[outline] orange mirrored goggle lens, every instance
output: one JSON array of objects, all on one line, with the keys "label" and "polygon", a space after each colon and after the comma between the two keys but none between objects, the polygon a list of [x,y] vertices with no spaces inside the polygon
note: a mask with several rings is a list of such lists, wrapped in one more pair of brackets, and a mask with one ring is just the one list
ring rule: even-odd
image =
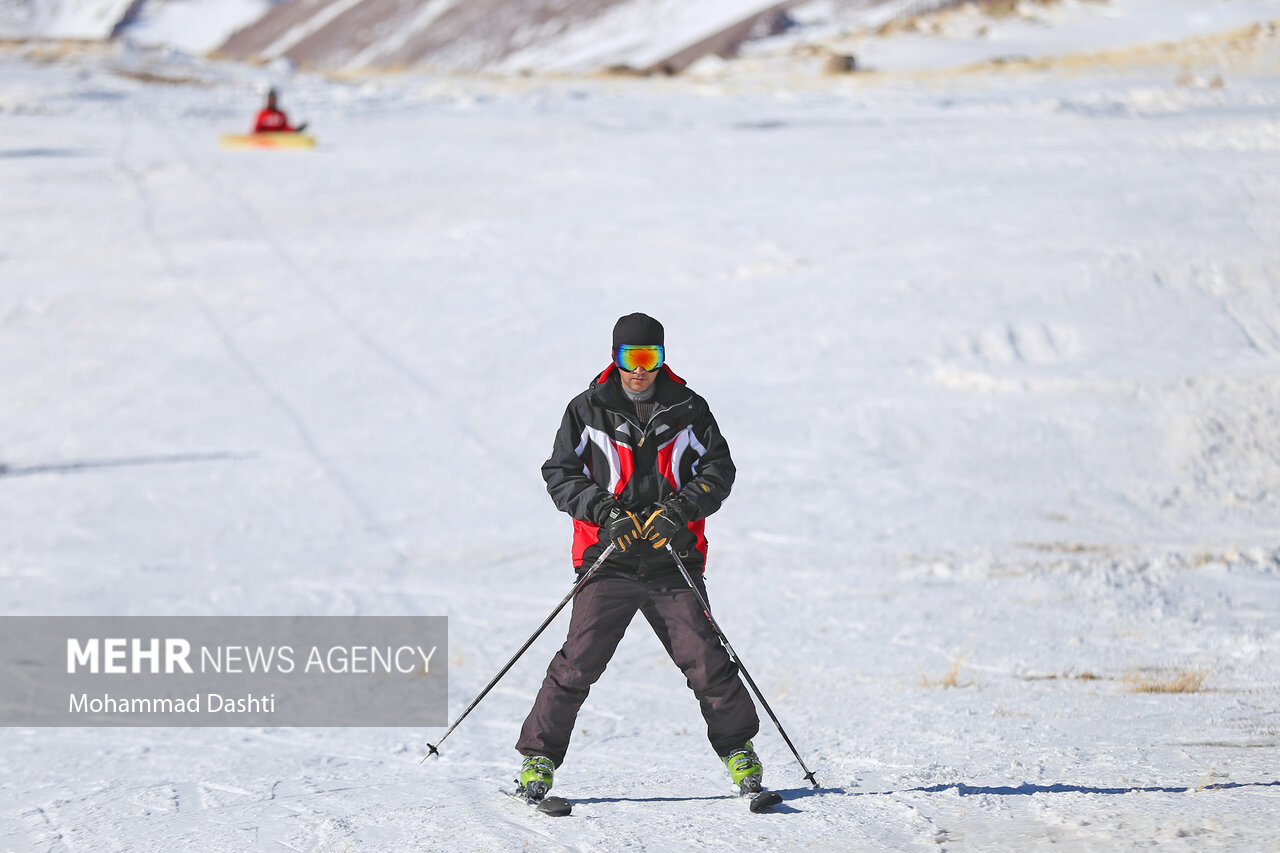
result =
[{"label": "orange mirrored goggle lens", "polygon": [[631,372],[638,368],[648,372],[656,371],[662,364],[664,360],[664,348],[660,345],[619,345],[614,352],[614,362],[622,371]]}]

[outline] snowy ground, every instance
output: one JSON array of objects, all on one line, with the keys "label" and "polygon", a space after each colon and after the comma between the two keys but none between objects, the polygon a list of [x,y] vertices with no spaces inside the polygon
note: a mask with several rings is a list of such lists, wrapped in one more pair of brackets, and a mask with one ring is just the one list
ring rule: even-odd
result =
[{"label": "snowy ground", "polygon": [[[771,727],[757,739],[770,783],[790,798],[782,814],[755,817],[731,796],[682,679],[640,624],[590,699],[556,788],[579,802],[571,819],[547,820],[495,795],[517,766],[512,741],[564,625],[559,622],[426,765],[418,761],[441,729],[8,729],[0,758],[0,851],[934,850],[1277,849],[1280,722],[1280,71],[1229,76],[1220,90],[1175,85],[1170,68],[1081,76],[975,76],[944,83],[835,81],[803,92],[732,90],[678,81],[496,84],[404,79],[345,84],[297,78],[284,104],[316,127],[322,146],[311,155],[219,151],[217,134],[245,128],[257,103],[253,72],[200,65],[171,68],[172,86],[113,73],[109,58],[46,66],[4,56],[0,68],[0,573],[5,614],[442,614],[450,617],[451,707],[458,713],[569,588],[568,525],[546,498],[538,472],[564,404],[604,363],[613,319],[643,309],[666,322],[671,364],[713,403],[741,470],[734,495],[711,524],[710,590],[718,617],[823,785],[812,793]],[[1203,674],[1203,690],[1179,694],[1133,693],[1131,679]]]}]

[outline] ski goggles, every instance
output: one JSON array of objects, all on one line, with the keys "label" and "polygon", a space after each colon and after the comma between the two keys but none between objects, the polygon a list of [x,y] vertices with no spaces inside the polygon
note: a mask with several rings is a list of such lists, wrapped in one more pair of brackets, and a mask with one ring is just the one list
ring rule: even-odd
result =
[{"label": "ski goggles", "polygon": [[626,372],[630,372],[639,369],[649,372],[657,370],[664,363],[664,349],[662,345],[620,345],[614,348],[614,362],[617,367]]}]

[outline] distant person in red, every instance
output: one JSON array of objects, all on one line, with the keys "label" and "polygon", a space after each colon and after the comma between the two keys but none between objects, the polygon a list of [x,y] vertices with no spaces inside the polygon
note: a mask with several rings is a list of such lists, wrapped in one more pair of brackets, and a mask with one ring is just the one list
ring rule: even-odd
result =
[{"label": "distant person in red", "polygon": [[259,113],[255,121],[254,133],[287,133],[302,132],[306,127],[306,121],[296,127],[290,126],[286,114],[278,108],[277,103],[278,93],[273,87],[268,93],[265,107]]}]

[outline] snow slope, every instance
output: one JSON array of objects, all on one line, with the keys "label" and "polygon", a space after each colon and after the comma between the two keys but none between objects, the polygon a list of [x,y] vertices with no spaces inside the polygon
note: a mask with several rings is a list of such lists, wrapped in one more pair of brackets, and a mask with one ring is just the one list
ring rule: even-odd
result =
[{"label": "snow slope", "polygon": [[[163,47],[199,55],[218,49],[226,57],[255,61],[286,60],[347,73],[409,66],[436,72],[503,74],[586,74],[612,67],[651,69],[665,62],[682,70],[690,59],[682,53],[741,22],[784,5],[776,0],[702,0],[695,4],[663,0],[545,0],[514,5],[496,1],[463,4],[454,0],[409,5],[391,0],[312,0],[291,4],[262,0],[0,0],[0,38],[104,39],[116,32],[133,45]],[[936,70],[987,62],[1064,56],[1085,44],[1092,50],[1119,50],[1219,33],[1256,23],[1280,21],[1280,0],[1027,0],[1003,17],[971,4],[914,19],[909,13],[947,4],[942,0],[812,0],[788,5],[787,14],[794,25],[772,38],[757,32],[738,47],[748,60],[730,64],[736,69],[814,70],[827,53],[854,54],[861,69],[894,72]],[[722,63],[709,55],[700,71],[720,71]],[[875,31],[889,20],[900,23],[889,35]]]},{"label": "snow slope", "polygon": [[131,20],[123,30],[126,38],[132,43],[148,46],[161,46],[197,55],[208,53],[220,45],[234,32],[252,23],[278,4],[267,0],[148,0],[141,4],[135,18]]},{"label": "snow slope", "polygon": [[[1280,608],[1280,179],[1280,68],[1227,75],[1223,89],[1176,85],[1170,68],[1067,76],[995,74],[940,81],[830,79],[823,87],[735,89],[679,80],[509,84],[412,77],[346,84],[299,75],[284,88],[285,107],[318,130],[315,154],[225,153],[214,140],[249,121],[260,71],[199,63],[170,69],[191,85],[144,84],[128,56],[35,64],[4,54],[0,71],[0,553],[5,614],[438,614],[450,616],[451,707],[456,716],[569,588],[569,524],[547,501],[538,472],[564,404],[607,359],[607,332],[618,314],[647,309],[667,323],[671,364],[713,403],[741,470],[734,494],[710,524],[712,607],[824,787],[812,793],[769,724],[757,739],[770,783],[790,797],[784,813],[753,817],[730,795],[680,676],[639,622],[588,702],[556,788],[579,801],[573,818],[549,822],[496,795],[517,766],[511,743],[565,624],[560,620],[427,764],[418,761],[441,729],[9,729],[0,756],[0,851],[477,850],[1268,850],[1276,837]],[[1200,673],[1204,690],[1177,694],[1132,692],[1133,681]]]},{"label": "snow slope", "polygon": [[860,57],[865,67],[886,71],[924,70],[970,65],[974,63],[1070,55],[1086,44],[1090,52],[1121,50],[1137,46],[1172,42],[1237,29],[1261,21],[1280,21],[1280,3],[1275,0],[1129,0],[1102,3],[1091,0],[1065,0],[1052,4],[1020,4],[1023,14],[1002,18],[982,14],[970,4],[937,17],[931,32],[901,33],[891,37],[864,37],[843,43]]},{"label": "snow slope", "polygon": [[111,35],[117,24],[123,19],[131,4],[131,0],[3,0],[0,4],[0,38],[104,39]]},{"label": "snow slope", "polygon": [[527,70],[564,73],[588,73],[612,66],[623,66],[638,70],[654,67],[669,57],[716,34],[735,24],[779,5],[778,0],[705,0],[695,4],[674,0],[634,0],[612,7],[597,18],[554,37],[533,40],[529,46],[502,60],[495,70],[507,72]]},{"label": "snow slope", "polygon": [[[812,0],[789,11],[796,24],[779,35],[751,41],[741,47],[741,57],[728,65],[709,61],[694,70],[701,76],[743,76],[821,70],[823,59],[832,54],[855,56],[859,70],[887,73],[933,73],[990,64],[1080,60],[1082,55],[1109,54],[1113,61],[1128,58],[1131,64],[1142,64],[1150,52],[1193,39],[1210,40],[1255,24],[1272,30],[1280,20],[1280,3],[1275,0],[1062,0],[1024,0],[1002,14],[1000,4],[982,7],[969,3],[918,17],[885,18],[895,7],[890,4],[860,4]],[[1193,55],[1183,49],[1183,60]]]},{"label": "snow slope", "polygon": [[0,0],[0,39],[53,39],[104,40],[119,34],[132,43],[148,46],[159,46],[194,54],[203,54],[223,43],[232,33],[256,20],[271,8],[273,0]]},{"label": "snow slope", "polygon": [[[692,60],[674,61],[682,53],[741,24],[752,25],[764,12],[779,11],[780,0],[705,0],[696,4],[659,0],[540,0],[515,4],[496,0],[441,0],[415,5],[386,0],[306,0],[283,6],[228,39],[218,50],[219,55],[244,60],[268,60],[280,57],[315,68],[346,71],[413,68],[438,72],[493,73],[587,73],[622,64],[642,70],[666,61],[677,70]],[[722,50],[735,42],[731,40],[700,48]],[[740,36],[750,35],[750,25]]]}]

